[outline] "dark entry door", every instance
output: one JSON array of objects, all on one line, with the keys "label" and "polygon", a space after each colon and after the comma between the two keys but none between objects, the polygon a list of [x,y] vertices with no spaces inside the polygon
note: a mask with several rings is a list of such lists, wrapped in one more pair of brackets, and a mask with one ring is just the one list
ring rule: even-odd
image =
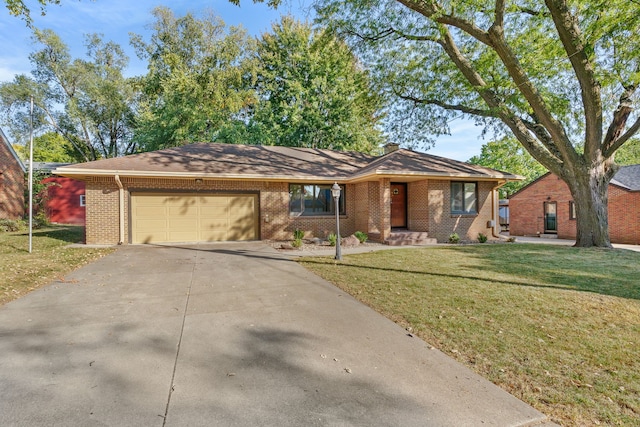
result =
[{"label": "dark entry door", "polygon": [[391,188],[391,228],[407,228],[407,206],[406,187],[406,183],[391,183],[390,190]]},{"label": "dark entry door", "polygon": [[557,202],[544,202],[544,223],[545,233],[557,233]]}]

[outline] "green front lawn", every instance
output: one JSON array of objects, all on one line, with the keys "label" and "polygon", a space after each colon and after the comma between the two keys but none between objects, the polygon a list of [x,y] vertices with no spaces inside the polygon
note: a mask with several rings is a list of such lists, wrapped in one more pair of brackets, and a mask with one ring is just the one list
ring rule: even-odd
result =
[{"label": "green front lawn", "polygon": [[490,244],[484,245],[444,246],[384,251],[346,256],[341,264],[324,257],[304,258],[300,263],[422,338],[563,425],[572,426],[597,425],[637,425],[640,418],[640,253],[621,250],[583,249],[534,244]]},{"label": "green front lawn", "polygon": [[83,240],[83,227],[73,226],[50,226],[33,231],[32,253],[28,253],[28,232],[0,232],[0,305],[17,298],[39,287],[56,280],[64,280],[64,275],[87,263],[113,251],[111,248],[72,248],[66,247],[71,243],[75,243]]}]

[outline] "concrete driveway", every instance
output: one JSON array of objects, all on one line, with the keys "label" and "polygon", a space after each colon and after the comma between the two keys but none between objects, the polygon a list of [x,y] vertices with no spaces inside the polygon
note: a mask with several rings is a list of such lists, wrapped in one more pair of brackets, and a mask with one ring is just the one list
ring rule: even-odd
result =
[{"label": "concrete driveway", "polygon": [[126,246],[54,283],[0,308],[0,426],[248,426],[252,425],[273,426],[526,426],[547,424],[545,416],[460,365],[323,280],[261,243],[183,246]]}]

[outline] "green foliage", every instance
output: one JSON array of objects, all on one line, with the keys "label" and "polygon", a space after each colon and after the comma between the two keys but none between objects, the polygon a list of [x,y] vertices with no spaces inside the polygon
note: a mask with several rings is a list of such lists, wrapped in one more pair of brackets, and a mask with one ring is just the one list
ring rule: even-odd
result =
[{"label": "green foliage", "polygon": [[293,235],[294,239],[298,240],[302,240],[304,237],[305,232],[303,230],[296,228],[293,233]]},{"label": "green foliage", "polygon": [[72,59],[67,45],[51,30],[34,30],[34,39],[40,49],[29,55],[34,68],[30,76],[18,74],[12,82],[0,84],[0,106],[14,136],[23,143],[29,133],[31,95],[34,102],[34,128],[36,132],[56,132],[75,148],[76,156],[86,160],[93,160],[104,157],[113,157],[134,152],[135,146],[131,144],[129,128],[133,119],[133,90],[122,74],[129,61],[119,46],[111,42],[103,42],[98,35],[86,36],[87,59]]},{"label": "green foliage", "polygon": [[615,159],[616,163],[620,165],[631,165],[640,164],[640,139],[637,138],[633,138],[626,143],[616,152]]},{"label": "green foliage", "polygon": [[382,135],[379,129],[381,99],[372,89],[368,73],[361,67],[353,53],[343,41],[323,30],[314,30],[311,25],[297,22],[290,17],[284,17],[280,23],[274,24],[271,33],[265,33],[257,43],[255,59],[258,69],[254,87],[259,101],[251,112],[249,120],[242,132],[242,124],[235,122],[221,132],[219,140],[226,142],[259,142],[265,145],[273,145],[357,151],[370,153],[377,152],[382,142]]},{"label": "green foliage", "polygon": [[518,182],[510,182],[499,188],[500,198],[506,198],[548,171],[538,162],[512,137],[504,137],[500,139],[483,144],[480,156],[475,156],[468,160],[469,163],[486,167],[518,175],[523,176],[525,180]]},{"label": "green foliage", "polygon": [[450,234],[448,239],[449,243],[456,244],[460,242],[460,238],[458,234],[454,232]]},{"label": "green foliage", "polygon": [[336,246],[337,242],[337,235],[334,233],[330,233],[327,237],[328,243],[329,241],[330,246]]},{"label": "green foliage", "polygon": [[478,233],[478,242],[481,243],[486,243],[488,239],[487,235],[486,235],[482,233]]},{"label": "green foliage", "polygon": [[[53,132],[48,132],[40,136],[34,137],[33,157],[35,162],[47,162],[70,163],[79,162],[83,160],[79,154],[69,142],[65,138],[58,134]],[[28,145],[14,145],[16,151],[23,160],[28,160],[29,156],[29,149]]]},{"label": "green foliage", "polygon": [[[27,26],[31,27],[32,24],[31,11],[26,5],[24,0],[6,0],[5,2],[8,10],[11,15],[20,17],[25,20]],[[37,0],[40,5],[40,14],[45,15],[47,5],[50,4],[56,5],[60,4],[60,0]]]},{"label": "green foliage", "polygon": [[147,75],[138,79],[137,86],[142,93],[135,131],[135,139],[144,151],[176,146],[191,142],[210,142],[216,140],[223,126],[232,123],[232,119],[242,121],[249,108],[256,102],[254,92],[250,87],[255,73],[253,63],[248,57],[253,49],[253,43],[244,30],[234,27],[227,29],[223,21],[212,14],[199,18],[189,14],[177,18],[170,9],[160,7],[153,10],[155,21],[150,41],[146,41],[139,35],[132,36],[132,42],[140,59],[149,61]]},{"label": "green foliage", "polygon": [[354,234],[357,239],[358,237],[359,242],[361,243],[365,243],[368,239],[368,235],[365,233],[361,231],[356,231]]},{"label": "green foliage", "polygon": [[0,232],[15,232],[25,230],[27,227],[23,220],[0,219]]},{"label": "green foliage", "polygon": [[292,241],[291,245],[295,248],[300,248],[302,246],[303,242],[301,238],[296,238]]}]

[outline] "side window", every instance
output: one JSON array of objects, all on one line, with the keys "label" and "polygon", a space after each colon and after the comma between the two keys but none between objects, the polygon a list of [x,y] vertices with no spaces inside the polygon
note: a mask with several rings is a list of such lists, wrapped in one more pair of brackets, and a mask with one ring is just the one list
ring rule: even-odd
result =
[{"label": "side window", "polygon": [[79,196],[79,206],[83,207],[86,206],[85,203],[85,196],[84,194]]},{"label": "side window", "polygon": [[455,182],[451,182],[451,212],[454,214],[476,214],[478,209],[477,204],[477,182]]}]

